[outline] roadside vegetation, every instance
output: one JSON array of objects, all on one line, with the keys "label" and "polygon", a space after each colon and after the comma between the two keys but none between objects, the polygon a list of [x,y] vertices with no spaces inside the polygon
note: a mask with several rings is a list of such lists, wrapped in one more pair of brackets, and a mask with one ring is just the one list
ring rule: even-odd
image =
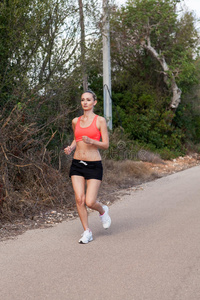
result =
[{"label": "roadside vegetation", "polygon": [[[97,114],[103,115],[102,40],[102,28],[101,1],[88,0],[84,2],[64,0],[8,0],[0,2],[0,180],[0,221],[10,221],[20,217],[32,217],[41,210],[60,206],[71,207],[73,203],[73,194],[68,174],[71,158],[65,156],[63,150],[73,139],[71,124],[73,117],[81,114],[80,105],[80,96],[86,86],[95,91],[98,97]],[[123,7],[118,7],[113,1],[110,5],[111,54],[112,76],[113,130],[110,134],[110,148],[102,153],[103,161],[105,168],[104,187],[106,191],[129,186],[157,177],[140,162],[168,160],[192,152],[200,152],[200,77],[199,34],[195,17],[190,11],[181,11],[181,1],[169,0],[131,0]]]}]

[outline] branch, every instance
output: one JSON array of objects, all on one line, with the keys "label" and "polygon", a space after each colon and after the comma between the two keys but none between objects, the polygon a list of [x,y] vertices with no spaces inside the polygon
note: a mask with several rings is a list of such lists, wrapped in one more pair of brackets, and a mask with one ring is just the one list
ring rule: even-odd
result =
[{"label": "branch", "polygon": [[177,108],[181,101],[181,91],[178,87],[176,83],[174,74],[172,73],[170,77],[169,74],[169,67],[166,62],[164,56],[163,56],[156,51],[151,45],[150,36],[146,37],[146,42],[144,41],[141,42],[142,47],[148,51],[160,64],[164,72],[164,81],[169,88],[171,89],[172,93],[171,101],[170,106],[171,109],[177,109]]}]

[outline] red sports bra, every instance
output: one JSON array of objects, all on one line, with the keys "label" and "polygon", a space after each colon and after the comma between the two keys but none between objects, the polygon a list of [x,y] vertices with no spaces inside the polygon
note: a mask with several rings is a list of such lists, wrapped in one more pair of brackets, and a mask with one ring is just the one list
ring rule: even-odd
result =
[{"label": "red sports bra", "polygon": [[87,136],[92,139],[95,140],[99,141],[101,137],[101,133],[97,127],[96,124],[96,122],[98,115],[95,115],[95,116],[90,126],[83,128],[84,127],[80,127],[80,118],[82,117],[79,117],[75,127],[75,136],[76,142],[80,141],[82,140],[82,136]]}]

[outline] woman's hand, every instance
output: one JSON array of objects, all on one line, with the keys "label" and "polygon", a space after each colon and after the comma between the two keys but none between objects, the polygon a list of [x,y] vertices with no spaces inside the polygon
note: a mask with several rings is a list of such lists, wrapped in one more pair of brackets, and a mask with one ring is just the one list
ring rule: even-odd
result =
[{"label": "woman's hand", "polygon": [[70,155],[73,150],[71,146],[69,146],[64,149],[65,154]]},{"label": "woman's hand", "polygon": [[87,144],[93,144],[93,139],[92,139],[87,136],[82,136],[82,141],[86,143]]},{"label": "woman's hand", "polygon": [[65,148],[64,149],[65,154],[70,155],[72,152],[76,147],[76,142],[77,141],[73,140],[72,144],[69,146]]}]

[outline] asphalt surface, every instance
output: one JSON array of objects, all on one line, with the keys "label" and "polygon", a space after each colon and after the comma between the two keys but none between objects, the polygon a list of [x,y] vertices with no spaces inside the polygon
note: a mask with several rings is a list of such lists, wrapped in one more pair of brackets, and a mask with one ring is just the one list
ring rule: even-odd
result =
[{"label": "asphalt surface", "polygon": [[92,212],[89,217],[90,225],[95,240],[85,246],[78,243],[82,229],[79,219],[62,223],[47,229],[31,230],[13,240],[8,240],[0,243],[0,300],[97,300],[110,299],[121,300],[200,300],[200,166],[198,166],[157,180],[143,185],[141,189],[128,189],[126,195],[121,195],[121,199],[110,206],[110,214],[112,218],[111,228],[106,231],[102,227],[97,212]]}]

